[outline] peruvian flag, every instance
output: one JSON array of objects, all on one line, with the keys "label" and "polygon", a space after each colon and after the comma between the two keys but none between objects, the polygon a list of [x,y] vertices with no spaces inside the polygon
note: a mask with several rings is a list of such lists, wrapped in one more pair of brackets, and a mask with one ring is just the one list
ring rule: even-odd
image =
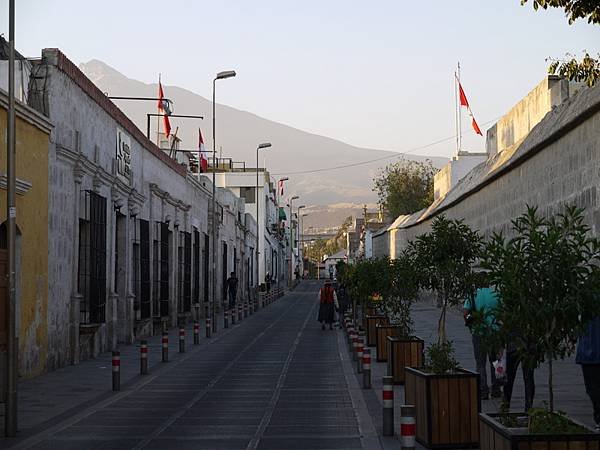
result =
[{"label": "peruvian flag", "polygon": [[278,187],[281,195],[283,196],[284,192],[284,180],[279,180],[278,183]]},{"label": "peruvian flag", "polygon": [[169,102],[164,98],[164,94],[160,78],[159,76],[158,109],[159,113],[163,114],[163,131],[167,138],[170,136],[171,128],[169,117],[171,113]]},{"label": "peruvian flag", "polygon": [[458,86],[459,90],[459,102],[460,106],[464,106],[467,110],[468,113],[472,120],[471,123],[474,130],[477,134],[482,136],[482,133],[474,117],[465,93],[460,82],[457,77]]},{"label": "peruvian flag", "polygon": [[199,141],[200,163],[200,172],[205,174],[208,170],[208,156],[205,147],[201,130],[199,127]]}]

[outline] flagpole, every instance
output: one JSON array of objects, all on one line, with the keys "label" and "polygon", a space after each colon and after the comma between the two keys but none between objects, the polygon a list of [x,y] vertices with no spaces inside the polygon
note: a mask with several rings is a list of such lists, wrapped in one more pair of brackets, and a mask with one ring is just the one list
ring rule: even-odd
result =
[{"label": "flagpole", "polygon": [[454,75],[454,97],[455,103],[454,101],[455,111],[455,122],[456,144],[456,153],[458,156],[459,150],[459,139],[458,134],[459,136],[458,121],[458,117],[460,113],[460,107],[458,99],[458,96],[457,91],[458,93],[457,74],[455,70]]},{"label": "flagpole", "polygon": [[[462,132],[461,115],[460,106],[458,106],[458,150],[457,154],[461,151],[462,147]],[[460,84],[460,62],[458,62],[457,65],[457,79],[459,86]]]},{"label": "flagpole", "polygon": [[[157,120],[156,137],[157,137],[156,146],[160,148],[159,134],[160,126],[160,118],[161,117],[157,116]],[[159,88],[161,84],[161,73],[159,73]],[[157,108],[157,112],[160,113],[160,110],[158,109]]]}]

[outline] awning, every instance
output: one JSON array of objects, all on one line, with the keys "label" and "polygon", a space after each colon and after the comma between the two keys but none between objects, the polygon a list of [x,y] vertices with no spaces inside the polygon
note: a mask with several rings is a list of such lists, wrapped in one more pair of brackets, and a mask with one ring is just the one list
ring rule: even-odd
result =
[{"label": "awning", "polygon": [[279,210],[279,220],[287,220],[287,215],[286,217],[285,209],[284,207],[280,207]]}]

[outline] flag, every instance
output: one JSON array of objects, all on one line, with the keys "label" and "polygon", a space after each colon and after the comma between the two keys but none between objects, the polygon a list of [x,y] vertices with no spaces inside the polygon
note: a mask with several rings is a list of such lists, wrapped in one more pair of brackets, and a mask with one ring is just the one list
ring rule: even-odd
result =
[{"label": "flag", "polygon": [[278,182],[278,186],[280,191],[280,195],[283,196],[284,192],[284,180],[279,180]]},{"label": "flag", "polygon": [[208,170],[208,157],[204,144],[203,138],[200,127],[199,130],[199,141],[200,163],[200,172],[205,174]]},{"label": "flag", "polygon": [[483,136],[481,131],[474,117],[467,99],[466,95],[458,78],[455,73],[455,76],[458,84],[459,94],[459,102],[460,106],[464,106],[467,110],[468,113],[472,120],[471,125],[476,134]]},{"label": "flag", "polygon": [[171,114],[169,103],[165,98],[164,100],[164,94],[160,78],[159,76],[159,87],[158,98],[159,96],[158,105],[158,111],[163,114],[163,130],[166,137],[170,137],[171,128],[169,119],[169,115]]}]

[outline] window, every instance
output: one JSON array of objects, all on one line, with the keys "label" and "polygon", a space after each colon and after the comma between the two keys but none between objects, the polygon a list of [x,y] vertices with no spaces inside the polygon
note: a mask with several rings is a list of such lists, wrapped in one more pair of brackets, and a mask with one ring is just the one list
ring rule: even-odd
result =
[{"label": "window", "polygon": [[153,243],[154,276],[153,299],[153,315],[156,317],[165,317],[169,315],[169,272],[170,232],[167,223],[156,222],[156,238]]},{"label": "window", "polygon": [[180,232],[179,235],[178,258],[178,313],[187,312],[191,311],[191,233],[185,232]]},{"label": "window", "polygon": [[227,279],[229,275],[228,270],[228,263],[227,258],[228,248],[227,243],[223,242],[222,245],[222,273],[223,299],[226,299],[227,292],[226,291],[226,285]]},{"label": "window", "polygon": [[85,324],[101,323],[105,322],[106,289],[106,225],[107,205],[106,198],[92,191],[82,191],[84,205],[79,222],[78,290],[82,297],[80,308],[80,323]]},{"label": "window", "polygon": [[256,188],[254,187],[240,187],[240,198],[244,199],[246,204],[254,204],[255,202],[255,192]]},{"label": "window", "polygon": [[209,262],[210,242],[208,234],[204,233],[203,261],[204,285],[203,284],[204,290],[204,302],[209,302]]},{"label": "window", "polygon": [[198,230],[194,228],[193,235],[193,269],[194,273],[193,282],[192,300],[195,304],[200,302],[200,273],[201,275],[200,266],[200,234]]}]

